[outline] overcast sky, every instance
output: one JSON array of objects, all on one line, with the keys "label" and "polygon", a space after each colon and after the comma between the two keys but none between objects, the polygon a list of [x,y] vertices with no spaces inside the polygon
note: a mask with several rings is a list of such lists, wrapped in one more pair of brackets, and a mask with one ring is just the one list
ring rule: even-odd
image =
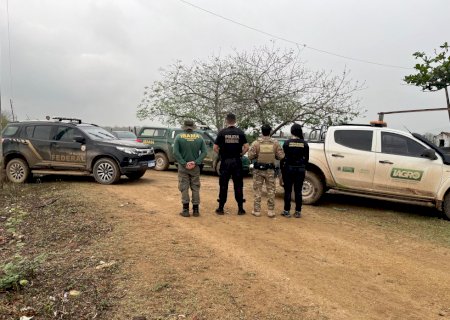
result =
[{"label": "overcast sky", "polygon": [[[9,108],[9,100],[12,95],[16,115],[20,119],[43,119],[46,115],[79,117],[85,121],[111,126],[128,126],[150,124],[151,120],[139,121],[136,117],[136,110],[144,88],[160,77],[159,69],[180,60],[186,63],[218,53],[226,54],[235,49],[241,51],[268,44],[273,38],[229,22],[188,5],[180,0],[9,0],[10,58],[9,54],[6,0],[0,0],[1,70],[2,109]],[[276,0],[187,0],[192,4],[276,36],[341,55],[395,66],[412,67],[415,63],[412,53],[422,51],[432,54],[433,50],[446,41],[450,42],[450,0],[389,0],[368,1],[354,0]],[[309,68],[331,70],[339,74],[346,66],[351,72],[352,78],[365,83],[365,89],[360,94],[362,109],[367,110],[357,122],[366,122],[377,118],[377,112],[408,109],[445,107],[445,92],[425,93],[416,87],[405,85],[401,79],[415,70],[387,67],[353,61],[303,48],[300,55]],[[433,132],[450,131],[450,121],[446,111],[385,116],[389,127],[421,132]],[[298,49],[295,45],[276,39],[277,46]]]}]

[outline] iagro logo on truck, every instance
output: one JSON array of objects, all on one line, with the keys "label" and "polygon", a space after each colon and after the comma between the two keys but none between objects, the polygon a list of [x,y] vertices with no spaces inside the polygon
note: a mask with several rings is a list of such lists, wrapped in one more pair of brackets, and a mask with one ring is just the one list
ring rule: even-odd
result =
[{"label": "iagro logo on truck", "polygon": [[391,178],[400,179],[410,180],[415,181],[419,181],[421,180],[423,175],[423,171],[418,170],[414,170],[398,168],[393,168],[391,172]]}]

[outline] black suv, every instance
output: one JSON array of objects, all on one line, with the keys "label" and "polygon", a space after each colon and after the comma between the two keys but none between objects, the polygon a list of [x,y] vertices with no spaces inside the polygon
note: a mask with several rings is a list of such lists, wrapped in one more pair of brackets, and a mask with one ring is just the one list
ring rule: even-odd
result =
[{"label": "black suv", "polygon": [[55,120],[14,122],[8,124],[2,134],[3,157],[7,176],[10,181],[19,183],[24,182],[34,174],[93,175],[97,182],[104,184],[112,184],[118,181],[123,174],[132,180],[136,180],[142,177],[147,169],[155,166],[155,158],[153,148],[139,142],[120,140],[104,129],[96,125],[84,123],[79,119],[67,118],[52,118]]}]

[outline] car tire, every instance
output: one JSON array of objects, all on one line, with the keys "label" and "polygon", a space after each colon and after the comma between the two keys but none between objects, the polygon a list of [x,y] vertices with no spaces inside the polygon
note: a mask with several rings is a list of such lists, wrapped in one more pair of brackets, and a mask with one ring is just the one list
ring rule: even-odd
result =
[{"label": "car tire", "polygon": [[107,184],[105,185],[113,184],[119,181],[121,175],[119,167],[114,159],[106,158],[101,158],[95,162],[93,169],[93,174],[96,181],[101,184]]},{"label": "car tire", "polygon": [[19,158],[15,158],[11,160],[7,163],[6,170],[6,175],[9,181],[13,182],[14,183],[23,183],[28,180],[28,179],[30,175],[30,170],[28,165],[25,160]]},{"label": "car tire", "polygon": [[161,152],[157,152],[155,155],[155,160],[156,164],[155,166],[155,170],[160,171],[164,171],[168,169],[170,164],[168,158],[165,153]]},{"label": "car tire", "polygon": [[319,201],[322,196],[324,192],[324,186],[321,180],[318,175],[313,172],[307,171],[305,177],[302,189],[302,200],[303,204],[311,205]]},{"label": "car tire", "polygon": [[448,192],[445,196],[442,208],[443,213],[448,220],[450,220],[450,192]]},{"label": "car tire", "polygon": [[142,170],[144,171],[140,171],[129,173],[126,174],[127,178],[133,181],[140,179],[141,177],[145,175],[146,171],[147,170]]}]

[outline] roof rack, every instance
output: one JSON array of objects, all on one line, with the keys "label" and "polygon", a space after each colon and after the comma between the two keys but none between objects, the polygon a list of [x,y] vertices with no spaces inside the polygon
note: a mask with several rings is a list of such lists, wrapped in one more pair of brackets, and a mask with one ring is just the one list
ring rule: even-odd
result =
[{"label": "roof rack", "polygon": [[53,117],[52,119],[60,121],[60,122],[65,121],[74,122],[80,124],[82,123],[82,120],[80,119],[74,118],[58,117]]}]

